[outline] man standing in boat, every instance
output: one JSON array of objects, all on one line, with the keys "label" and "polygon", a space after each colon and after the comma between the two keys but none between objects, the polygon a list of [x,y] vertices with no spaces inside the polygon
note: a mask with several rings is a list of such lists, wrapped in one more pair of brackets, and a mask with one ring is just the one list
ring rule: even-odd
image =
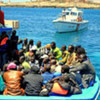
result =
[{"label": "man standing in boat", "polygon": [[66,12],[65,7],[62,12],[62,20],[66,20]]}]

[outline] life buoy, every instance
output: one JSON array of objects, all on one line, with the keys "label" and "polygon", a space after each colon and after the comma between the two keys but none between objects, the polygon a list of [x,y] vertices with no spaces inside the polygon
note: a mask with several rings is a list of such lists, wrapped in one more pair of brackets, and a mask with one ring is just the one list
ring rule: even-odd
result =
[{"label": "life buoy", "polygon": [[5,24],[4,21],[4,12],[2,11],[0,11],[0,22],[3,26]]},{"label": "life buoy", "polygon": [[67,95],[68,94],[68,90],[64,90],[58,82],[55,82],[53,85],[52,89],[51,90],[52,93],[54,93],[62,95]]}]

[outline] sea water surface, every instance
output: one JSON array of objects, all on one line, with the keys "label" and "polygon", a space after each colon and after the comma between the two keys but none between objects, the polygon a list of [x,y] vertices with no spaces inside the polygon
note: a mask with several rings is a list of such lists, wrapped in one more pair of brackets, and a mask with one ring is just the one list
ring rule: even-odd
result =
[{"label": "sea water surface", "polygon": [[[8,7],[6,8],[2,8],[2,10],[4,10],[5,15],[5,19],[12,20],[19,20],[20,23],[20,27],[17,31],[17,36],[18,34],[19,38],[24,39],[24,38],[33,39],[36,45],[37,40],[38,41],[42,41],[42,45],[45,46],[43,45],[49,44],[53,41],[55,41],[57,43],[57,47],[61,48],[61,46],[65,44],[68,48],[68,45],[72,44],[76,46],[76,45],[80,45],[86,49],[87,54],[89,57],[91,61],[95,68],[96,72],[96,73],[99,77],[100,80],[100,10],[98,9],[82,9],[82,10],[84,13],[84,19],[89,20],[89,22],[88,29],[76,32],[66,33],[57,33],[53,25],[52,21],[57,18],[57,15],[60,14],[63,9],[59,8],[12,8]],[[100,100],[100,96],[99,99],[97,100]]]}]

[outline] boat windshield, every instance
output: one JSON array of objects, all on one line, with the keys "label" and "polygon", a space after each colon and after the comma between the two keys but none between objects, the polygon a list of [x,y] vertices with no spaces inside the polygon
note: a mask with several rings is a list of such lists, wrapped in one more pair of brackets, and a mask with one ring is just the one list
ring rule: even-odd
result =
[{"label": "boat windshield", "polygon": [[71,12],[71,15],[77,16],[77,13],[75,12]]},{"label": "boat windshield", "polygon": [[69,12],[66,12],[66,15],[69,15]]}]

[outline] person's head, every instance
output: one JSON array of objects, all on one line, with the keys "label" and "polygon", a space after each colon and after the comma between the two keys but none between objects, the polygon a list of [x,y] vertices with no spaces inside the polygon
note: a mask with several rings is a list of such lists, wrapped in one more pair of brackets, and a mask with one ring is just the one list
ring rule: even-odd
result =
[{"label": "person's head", "polygon": [[24,50],[22,49],[20,50],[19,51],[19,57],[24,56]]},{"label": "person's head", "polygon": [[69,74],[65,74],[67,75],[63,75],[63,78],[65,82],[68,82],[69,80]]},{"label": "person's head", "polygon": [[12,36],[16,36],[16,30],[13,30],[12,35]]},{"label": "person's head", "polygon": [[64,73],[69,73],[69,66],[65,65],[63,65],[62,68],[61,72]]},{"label": "person's head", "polygon": [[63,45],[61,48],[61,50],[62,52],[66,50],[66,45]]},{"label": "person's head", "polygon": [[22,55],[19,59],[19,62],[22,63],[25,61],[25,57],[23,56]]},{"label": "person's head", "polygon": [[74,46],[73,45],[69,45],[68,48],[68,52],[73,53],[74,50]]},{"label": "person's head", "polygon": [[35,42],[31,39],[29,42],[30,45],[33,45],[34,43]]},{"label": "person's head", "polygon": [[51,43],[51,48],[54,49],[56,48],[56,43],[54,42]]},{"label": "person's head", "polygon": [[74,52],[76,53],[79,48],[81,48],[81,45],[77,45],[76,47],[75,45]]},{"label": "person's head", "polygon": [[19,39],[17,43],[19,44],[23,43],[23,40],[21,39]]},{"label": "person's head", "polygon": [[44,64],[47,64],[49,62],[49,58],[44,58],[43,61]]},{"label": "person's head", "polygon": [[27,44],[28,41],[26,37],[24,40],[25,45],[26,44]]},{"label": "person's head", "polygon": [[15,63],[17,65],[20,63],[16,60],[14,60],[13,63]]},{"label": "person's head", "polygon": [[50,72],[51,66],[50,65],[46,65],[45,70],[46,72]]},{"label": "person's head", "polygon": [[51,60],[55,60],[57,59],[53,56],[50,56],[49,59]]},{"label": "person's head", "polygon": [[50,63],[52,65],[56,65],[57,61],[56,63],[56,60],[51,60]]},{"label": "person's head", "polygon": [[39,68],[38,67],[33,65],[30,70],[32,72],[30,73],[38,74],[39,72]]},{"label": "person's head", "polygon": [[1,38],[5,38],[7,35],[6,31],[3,31],[1,37]]},{"label": "person's head", "polygon": [[49,58],[54,55],[51,53],[50,53],[48,54]]},{"label": "person's head", "polygon": [[8,64],[7,68],[8,72],[10,70],[17,70],[17,65],[12,62]]},{"label": "person's head", "polygon": [[86,52],[84,48],[78,48],[76,52],[76,54],[77,60],[81,54],[86,54]]},{"label": "person's head", "polygon": [[35,60],[35,56],[32,56],[30,59],[31,62],[34,62]]},{"label": "person's head", "polygon": [[86,57],[87,58],[86,54],[81,54],[79,57],[79,61],[81,62],[85,61]]},{"label": "person's head", "polygon": [[38,40],[37,45],[38,48],[41,47],[41,41],[39,41]]},{"label": "person's head", "polygon": [[53,52],[53,56],[56,57],[57,56],[57,52]]},{"label": "person's head", "polygon": [[30,69],[24,69],[23,72],[24,75],[28,74],[30,71]]}]

